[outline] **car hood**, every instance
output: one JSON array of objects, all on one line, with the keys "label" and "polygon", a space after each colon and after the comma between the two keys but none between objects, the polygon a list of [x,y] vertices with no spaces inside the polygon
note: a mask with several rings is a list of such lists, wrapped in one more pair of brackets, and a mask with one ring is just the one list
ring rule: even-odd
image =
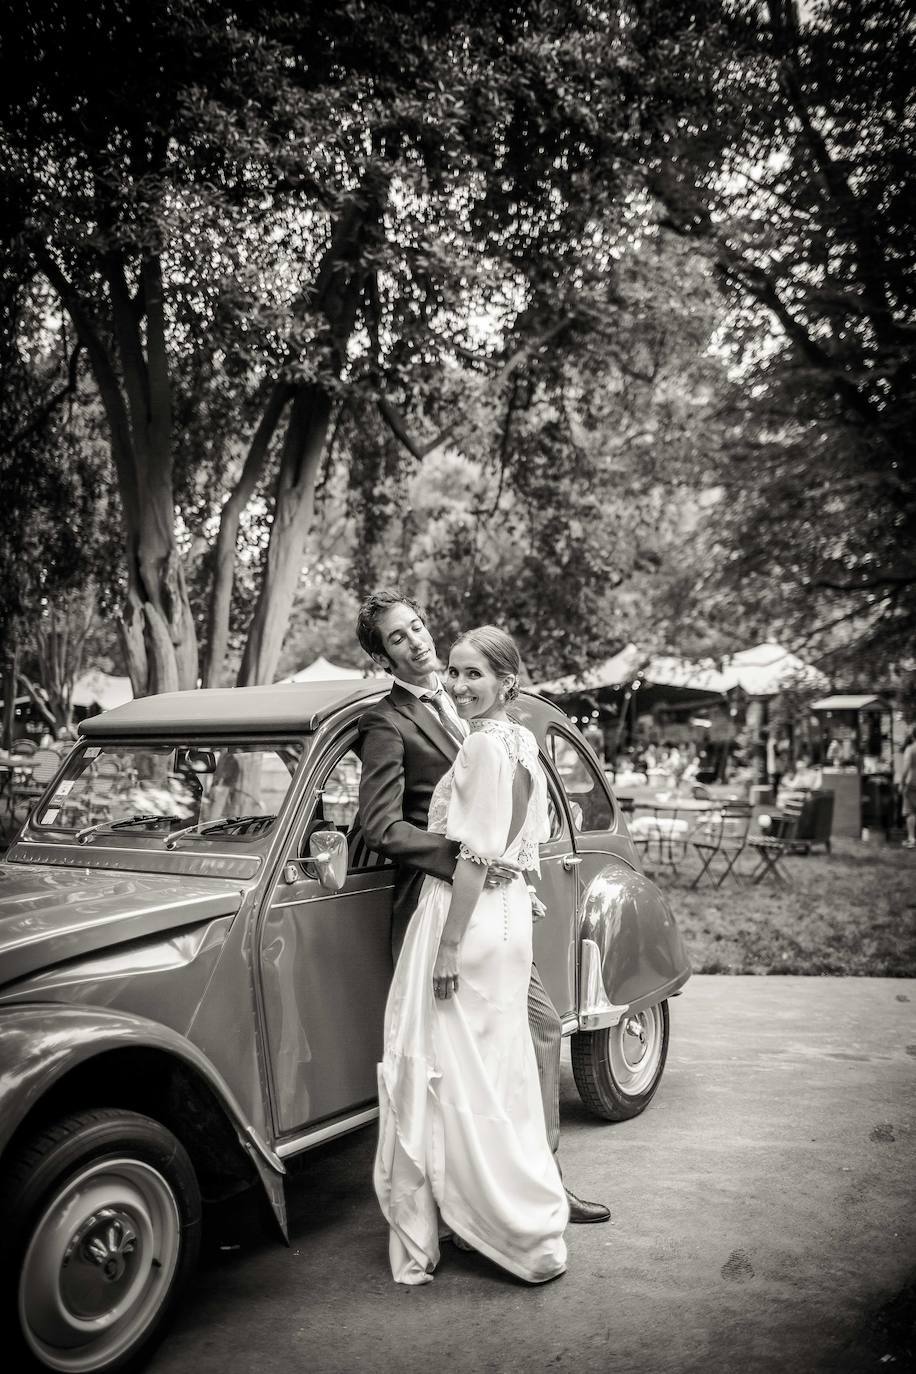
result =
[{"label": "car hood", "polygon": [[219,879],[49,867],[29,868],[13,863],[0,863],[0,983],[6,983],[36,971],[110,946],[236,913],[243,895],[239,888]]}]

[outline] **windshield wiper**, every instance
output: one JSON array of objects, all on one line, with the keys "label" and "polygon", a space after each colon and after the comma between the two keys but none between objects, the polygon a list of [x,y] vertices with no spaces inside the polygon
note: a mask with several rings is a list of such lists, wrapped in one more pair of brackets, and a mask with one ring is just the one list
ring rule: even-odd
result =
[{"label": "windshield wiper", "polygon": [[80,844],[86,843],[91,836],[102,831],[112,831],[122,828],[127,828],[137,825],[170,820],[174,818],[156,813],[150,813],[131,816],[115,822],[103,821],[96,823],[77,832],[76,839]]},{"label": "windshield wiper", "polygon": [[273,821],[275,816],[262,813],[256,813],[251,815],[224,816],[205,823],[201,823],[186,827],[173,832],[166,838],[166,848],[172,849],[179,839],[192,836],[203,836],[229,826],[258,820]]}]

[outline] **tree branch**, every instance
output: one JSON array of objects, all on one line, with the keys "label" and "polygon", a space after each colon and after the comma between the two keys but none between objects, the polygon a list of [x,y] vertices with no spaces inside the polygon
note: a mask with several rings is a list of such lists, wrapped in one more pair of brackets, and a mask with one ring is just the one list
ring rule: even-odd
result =
[{"label": "tree branch", "polygon": [[78,339],[69,357],[68,364],[68,381],[42,405],[35,414],[32,420],[9,438],[0,442],[0,452],[11,452],[24,440],[41,428],[44,423],[63,400],[75,392],[77,385],[78,359],[83,347],[82,341]]},{"label": "tree branch", "polygon": [[68,312],[87,353],[110,428],[112,452],[117,469],[124,511],[129,527],[136,530],[140,516],[140,502],[130,423],[113,360],[79,294],[43,243],[32,245],[39,268],[57,293]]},{"label": "tree branch", "polygon": [[422,445],[415,441],[408,431],[406,421],[399,409],[385,397],[379,397],[378,404],[380,413],[393,434],[407,451],[420,462],[444,444],[460,425],[458,420],[445,427],[432,441]]},{"label": "tree branch", "polygon": [[769,0],[770,21],[776,47],[781,83],[792,111],[798,120],[806,142],[825,186],[846,221],[855,247],[858,272],[871,321],[877,338],[882,343],[896,342],[900,336],[888,299],[884,279],[886,270],[883,252],[853,189],[831,155],[824,137],[813,121],[805,96],[798,59],[798,28],[793,6],[784,6]]}]

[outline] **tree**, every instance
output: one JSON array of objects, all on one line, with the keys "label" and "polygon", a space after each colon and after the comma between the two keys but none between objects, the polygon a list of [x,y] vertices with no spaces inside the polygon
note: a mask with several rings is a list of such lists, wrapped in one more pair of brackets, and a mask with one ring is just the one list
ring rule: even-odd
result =
[{"label": "tree", "polygon": [[699,178],[660,176],[657,188],[667,203],[666,227],[706,242],[732,309],[723,335],[734,366],[733,422],[729,441],[707,478],[721,493],[700,531],[705,575],[696,581],[700,597],[726,607],[741,602],[795,644],[836,665],[856,659],[876,667],[916,653],[916,474],[909,453],[916,415],[912,204],[916,201],[916,135],[913,124],[914,34],[906,6],[893,0],[837,0],[800,7],[791,0],[775,0],[748,11],[741,41],[723,55],[717,120],[731,130],[724,175]]},{"label": "tree", "polygon": [[673,126],[690,121],[703,92],[702,39],[721,6],[560,4],[344,3],[294,12],[263,5],[105,0],[87,16],[59,3],[19,6],[8,42],[17,57],[1,107],[5,186],[16,209],[14,240],[57,293],[77,332],[104,407],[125,524],[127,591],[122,621],[135,692],[194,685],[199,645],[174,504],[181,503],[187,542],[199,552],[217,527],[204,680],[217,681],[226,660],[240,528],[251,501],[266,501],[269,529],[239,677],[244,682],[269,679],[276,668],[322,470],[356,414],[366,419],[362,447],[383,454],[382,425],[403,450],[416,454],[462,425],[442,409],[457,360],[476,354],[481,321],[500,385],[511,397],[524,363],[589,316],[576,267],[583,245],[613,241],[652,165],[666,161]]},{"label": "tree", "polygon": [[506,388],[501,363],[483,374],[466,366],[452,375],[452,407],[465,417],[460,437],[398,479],[389,462],[369,472],[375,484],[358,495],[359,505],[374,518],[360,529],[354,579],[362,592],[375,581],[402,580],[427,604],[433,626],[444,643],[471,624],[495,620],[516,635],[533,678],[555,677],[611,654],[634,636],[647,642],[646,608],[657,573],[678,534],[695,473],[717,441],[716,408],[722,368],[706,351],[716,320],[716,291],[697,254],[663,236],[650,234],[621,249],[611,279],[604,270],[589,282],[584,260],[576,269],[588,284],[560,339],[522,360]]}]

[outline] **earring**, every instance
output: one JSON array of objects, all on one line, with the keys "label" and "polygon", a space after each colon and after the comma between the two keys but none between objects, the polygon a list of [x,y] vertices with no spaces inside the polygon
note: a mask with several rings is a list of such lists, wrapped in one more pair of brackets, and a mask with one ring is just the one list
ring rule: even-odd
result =
[{"label": "earring", "polygon": [[504,690],[500,690],[498,699],[501,705],[505,705],[507,700],[507,694]]}]

